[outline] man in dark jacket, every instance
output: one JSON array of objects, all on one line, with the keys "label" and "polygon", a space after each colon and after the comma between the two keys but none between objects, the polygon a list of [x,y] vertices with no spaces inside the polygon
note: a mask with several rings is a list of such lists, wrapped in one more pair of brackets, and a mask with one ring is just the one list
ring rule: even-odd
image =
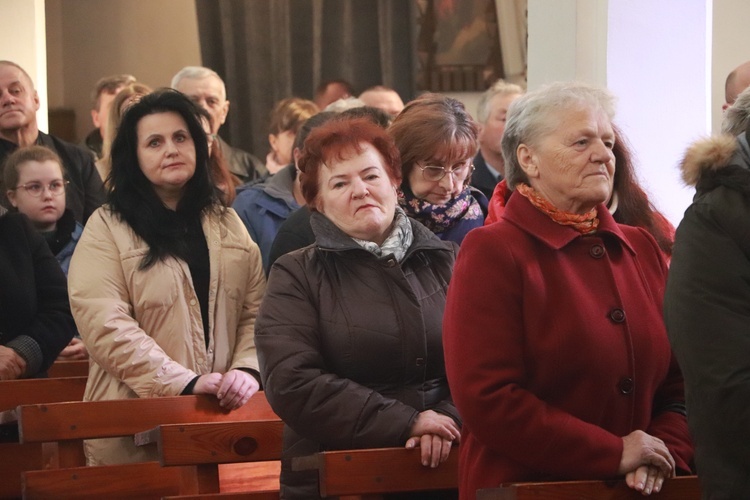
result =
[{"label": "man in dark jacket", "polygon": [[225,123],[231,102],[226,99],[226,90],[224,82],[216,72],[206,67],[188,66],[180,70],[172,79],[171,86],[189,97],[193,102],[206,110],[211,115],[211,133],[215,136],[230,171],[244,183],[260,179],[266,176],[268,172],[261,161],[249,153],[229,145],[218,134],[220,127]]},{"label": "man in dark jacket", "polygon": [[504,177],[504,162],[502,154],[501,141],[505,127],[505,119],[510,103],[523,93],[523,89],[517,85],[498,80],[481,96],[477,110],[477,122],[479,126],[479,150],[473,162],[475,169],[472,175],[470,184],[481,191],[489,200],[492,196],[495,187]]},{"label": "man in dark jacket", "polygon": [[[0,168],[4,162],[5,158],[18,148],[35,144],[50,148],[60,156],[70,182],[66,191],[66,205],[73,213],[77,221],[84,224],[90,215],[104,202],[105,194],[102,181],[95,167],[91,153],[80,147],[39,131],[36,114],[40,106],[39,97],[29,76],[24,69],[15,63],[8,61],[0,61]],[[0,199],[4,205],[9,206],[4,192],[17,186],[6,186],[1,190]]]},{"label": "man in dark jacket", "polygon": [[750,126],[738,135],[722,135],[699,141],[688,150],[682,164],[684,182],[696,187],[696,195],[677,230],[665,298],[665,319],[673,349],[684,375],[688,421],[695,445],[695,460],[704,498],[727,499],[745,499],[750,491],[750,399],[750,224],[750,146],[748,142]]}]

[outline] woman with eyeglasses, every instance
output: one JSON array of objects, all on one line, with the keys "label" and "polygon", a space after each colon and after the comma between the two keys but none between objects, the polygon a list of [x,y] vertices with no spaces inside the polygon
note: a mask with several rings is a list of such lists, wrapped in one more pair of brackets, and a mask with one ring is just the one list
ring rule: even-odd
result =
[{"label": "woman with eyeglasses", "polygon": [[[7,158],[4,171],[4,180],[9,200],[14,208],[12,212],[0,216],[0,380],[7,380],[42,376],[77,332],[70,310],[65,274],[44,240],[62,244],[62,226],[68,228],[67,240],[71,239],[70,231],[75,232],[76,222],[71,213],[65,211],[65,186],[60,159],[57,154],[41,145],[18,149]],[[58,222],[65,212],[69,216],[64,223]]]},{"label": "woman with eyeglasses", "polygon": [[487,199],[479,190],[468,185],[474,168],[472,161],[478,149],[478,127],[459,101],[439,94],[427,93],[410,102],[396,118],[388,130],[400,151],[403,177],[399,192],[399,204],[409,216],[421,222],[441,239],[460,244],[471,229],[482,226],[487,212]]},{"label": "woman with eyeglasses", "polygon": [[301,188],[311,215],[315,244],[283,255],[272,265],[267,289],[256,324],[256,342],[266,395],[273,409],[285,422],[281,480],[281,498],[319,499],[317,471],[292,471],[291,459],[325,450],[382,447],[419,448],[418,460],[426,467],[439,467],[447,458],[460,433],[460,419],[453,404],[445,376],[442,342],[442,317],[457,245],[442,241],[422,225],[408,217],[398,205],[396,191],[402,178],[398,151],[387,132],[367,119],[332,120],[311,130],[298,162],[301,173]]}]

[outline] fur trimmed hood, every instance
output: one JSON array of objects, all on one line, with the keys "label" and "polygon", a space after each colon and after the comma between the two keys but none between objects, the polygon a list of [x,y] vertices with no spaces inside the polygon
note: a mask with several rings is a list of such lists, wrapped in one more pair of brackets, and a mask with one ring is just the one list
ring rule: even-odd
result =
[{"label": "fur trimmed hood", "polygon": [[687,185],[696,186],[704,173],[711,172],[715,172],[729,165],[733,157],[739,146],[736,138],[730,135],[718,135],[699,140],[689,147],[686,152],[680,165],[683,180]]}]

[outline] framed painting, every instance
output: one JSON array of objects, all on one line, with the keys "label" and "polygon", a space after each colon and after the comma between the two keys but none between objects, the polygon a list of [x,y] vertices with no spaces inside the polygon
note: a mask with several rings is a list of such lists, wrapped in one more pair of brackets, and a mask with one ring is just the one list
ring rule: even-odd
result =
[{"label": "framed painting", "polygon": [[503,57],[500,44],[496,0],[415,0],[416,4],[418,32],[417,41],[417,90],[440,92],[471,91],[483,91],[495,80],[504,76],[503,67]]}]

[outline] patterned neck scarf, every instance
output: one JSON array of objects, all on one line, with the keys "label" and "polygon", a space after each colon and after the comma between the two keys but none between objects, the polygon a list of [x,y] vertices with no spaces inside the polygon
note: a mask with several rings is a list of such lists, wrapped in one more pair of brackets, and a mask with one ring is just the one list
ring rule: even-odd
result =
[{"label": "patterned neck scarf", "polygon": [[399,204],[409,216],[417,220],[437,235],[458,225],[465,224],[475,227],[482,226],[484,219],[484,215],[479,204],[472,195],[468,186],[456,197],[441,205],[432,204],[425,200],[416,197],[406,185],[402,185],[398,193]]},{"label": "patterned neck scarf", "polygon": [[397,261],[401,262],[413,241],[413,234],[411,224],[405,213],[400,207],[396,207],[393,228],[390,234],[385,240],[381,246],[374,242],[353,238],[352,239],[363,248],[380,258],[393,254]]},{"label": "patterned neck scarf", "polygon": [[515,189],[520,194],[527,198],[531,203],[535,207],[547,215],[555,222],[561,225],[570,226],[582,234],[590,234],[596,232],[599,222],[595,208],[584,214],[576,214],[560,210],[531,187],[526,184],[518,184]]}]

